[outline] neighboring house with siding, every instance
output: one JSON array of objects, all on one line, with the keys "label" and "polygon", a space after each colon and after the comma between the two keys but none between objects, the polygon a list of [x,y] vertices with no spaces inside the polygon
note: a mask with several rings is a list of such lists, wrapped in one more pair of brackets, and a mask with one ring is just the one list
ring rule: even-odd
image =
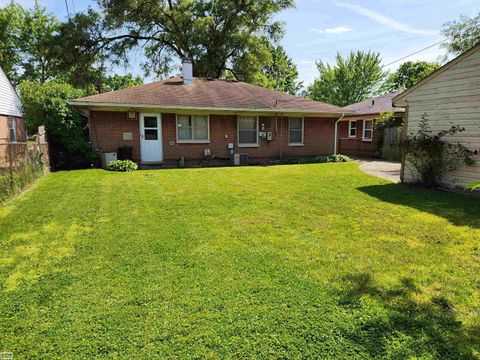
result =
[{"label": "neighboring house with siding", "polygon": [[[462,167],[448,175],[443,180],[444,185],[455,187],[462,187],[474,181],[480,181],[480,49],[480,44],[454,59],[415,85],[393,99],[395,106],[406,107],[406,121],[408,134],[416,132],[423,113],[427,113],[432,132],[437,133],[442,130],[447,130],[453,125],[459,125],[465,128],[465,131],[445,139],[451,142],[459,142],[474,152],[475,165]],[[402,172],[403,180],[407,182],[415,181],[415,174],[409,169],[408,164],[404,164]]]},{"label": "neighboring house with siding", "polygon": [[22,117],[21,106],[21,101],[14,88],[1,68],[0,69],[0,162],[4,161],[7,154],[8,148],[7,144],[15,143],[16,144],[26,143],[26,136],[25,125]]},{"label": "neighboring house with siding", "polygon": [[90,140],[93,148],[103,152],[118,152],[123,145],[133,149],[132,159],[142,163],[161,163],[174,165],[205,160],[229,163],[234,154],[247,154],[251,164],[272,160],[285,160],[289,157],[307,157],[334,153],[335,123],[346,112],[339,107],[267,89],[238,81],[197,78],[193,78],[191,64],[188,59],[183,61],[183,76],[172,78],[134,87],[74,100],[70,103],[89,117]]},{"label": "neighboring house with siding", "polygon": [[378,155],[376,141],[378,134],[375,133],[374,128],[375,120],[383,113],[393,112],[395,119],[395,125],[402,125],[405,114],[405,109],[400,107],[395,107],[392,102],[393,98],[401,93],[403,90],[396,91],[372,98],[344,107],[343,110],[354,114],[347,115],[340,120],[337,126],[337,152],[345,155],[364,157],[370,157]]}]

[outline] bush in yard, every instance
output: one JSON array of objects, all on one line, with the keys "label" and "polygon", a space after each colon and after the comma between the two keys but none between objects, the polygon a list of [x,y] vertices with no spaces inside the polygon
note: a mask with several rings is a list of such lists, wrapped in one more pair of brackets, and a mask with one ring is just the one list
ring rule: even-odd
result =
[{"label": "bush in yard", "polygon": [[454,135],[463,132],[465,129],[457,125],[452,126],[449,130],[443,130],[436,134],[433,134],[429,125],[427,114],[423,114],[419,126],[419,130],[415,133],[411,133],[409,138],[403,141],[401,145],[407,167],[412,166],[414,171],[413,172],[417,174],[419,183],[429,187],[436,186],[441,179],[445,174],[454,170],[463,165],[472,165],[474,162],[471,156],[473,153],[460,143],[450,143],[443,139],[448,135]]},{"label": "bush in yard", "polygon": [[287,163],[292,164],[298,164],[319,163],[336,163],[347,162],[351,160],[348,156],[339,154],[335,155],[331,154],[333,155],[323,156],[317,156],[313,158],[311,158],[291,157],[287,159]]},{"label": "bush in yard", "polygon": [[32,81],[23,81],[19,87],[23,105],[23,112],[27,127],[30,131],[34,131],[39,125],[45,125],[47,133],[53,170],[83,168],[90,167],[94,164],[98,164],[98,154],[92,151],[88,139],[88,119],[67,104],[70,99],[76,98],[86,95],[83,90],[76,89],[68,84],[54,81],[43,83]]},{"label": "bush in yard", "polygon": [[107,168],[108,170],[113,171],[129,172],[134,171],[138,169],[138,165],[134,162],[130,160],[116,160],[108,163]]}]

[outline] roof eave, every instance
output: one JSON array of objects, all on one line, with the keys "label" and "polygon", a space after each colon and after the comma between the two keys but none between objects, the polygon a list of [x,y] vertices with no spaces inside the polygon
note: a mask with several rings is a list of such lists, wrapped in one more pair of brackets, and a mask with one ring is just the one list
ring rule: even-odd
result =
[{"label": "roof eave", "polygon": [[107,108],[112,108],[120,110],[149,109],[172,111],[178,110],[189,111],[227,112],[238,113],[240,112],[245,113],[258,113],[281,114],[304,114],[328,116],[337,116],[354,114],[353,112],[343,111],[340,109],[334,112],[330,111],[320,111],[304,109],[293,109],[271,108],[260,108],[256,109],[250,108],[235,108],[188,106],[179,106],[157,105],[148,104],[108,103],[77,101],[73,100],[68,102],[69,105],[80,108],[85,108],[101,110]]}]

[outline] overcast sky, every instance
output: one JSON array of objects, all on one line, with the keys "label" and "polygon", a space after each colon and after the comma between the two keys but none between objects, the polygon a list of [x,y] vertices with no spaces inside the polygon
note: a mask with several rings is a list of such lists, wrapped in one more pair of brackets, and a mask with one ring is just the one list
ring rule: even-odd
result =
[{"label": "overcast sky", "polygon": [[[296,8],[283,12],[279,17],[285,24],[286,35],[281,43],[297,65],[300,73],[300,78],[307,86],[317,75],[315,61],[320,60],[332,62],[337,51],[344,55],[351,50],[372,50],[380,52],[385,65],[402,57],[442,40],[439,31],[444,23],[457,18],[462,14],[472,16],[480,11],[480,0],[363,0],[358,1],[348,0],[296,0]],[[63,20],[67,15],[65,0],[44,0],[39,2]],[[435,61],[445,52],[437,46],[409,58],[408,60],[420,60]],[[85,10],[89,4],[95,4],[90,0],[67,0],[70,12]],[[127,69],[115,69],[119,72],[131,72],[139,75],[138,60]],[[30,7],[35,0],[17,0],[22,6]],[[401,62],[387,67],[393,71]],[[11,0],[0,0],[0,6],[4,5]]]}]

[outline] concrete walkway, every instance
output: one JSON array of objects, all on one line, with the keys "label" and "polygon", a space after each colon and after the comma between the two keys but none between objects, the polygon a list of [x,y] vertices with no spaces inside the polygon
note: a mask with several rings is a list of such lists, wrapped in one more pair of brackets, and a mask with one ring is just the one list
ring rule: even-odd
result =
[{"label": "concrete walkway", "polygon": [[380,178],[392,181],[396,183],[400,182],[400,174],[401,164],[398,162],[394,162],[378,160],[362,160],[359,168],[364,172],[371,175],[376,176]]}]

